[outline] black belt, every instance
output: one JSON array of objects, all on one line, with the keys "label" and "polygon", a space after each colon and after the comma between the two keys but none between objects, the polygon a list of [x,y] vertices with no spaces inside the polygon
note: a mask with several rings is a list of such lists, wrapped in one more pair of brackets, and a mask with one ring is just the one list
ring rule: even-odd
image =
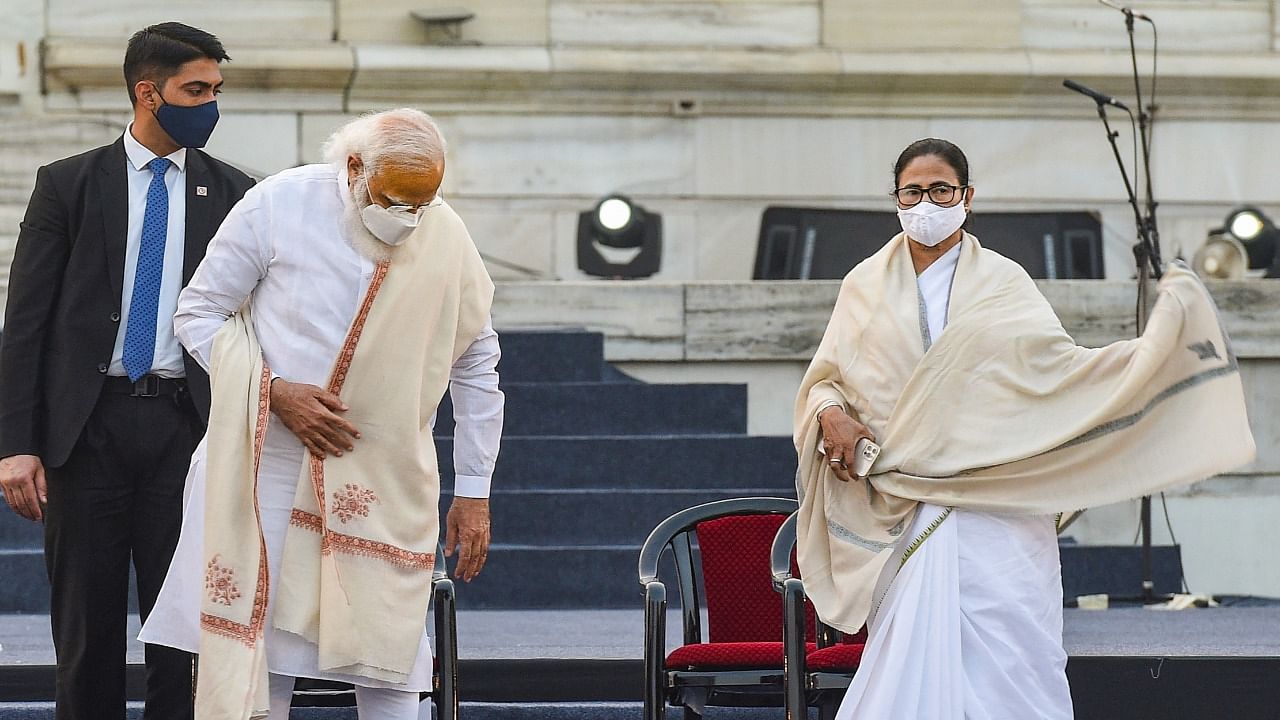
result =
[{"label": "black belt", "polygon": [[104,382],[103,391],[108,393],[129,395],[135,397],[175,397],[186,389],[186,380],[179,378],[167,378],[148,373],[135,381],[123,376],[107,376]]}]

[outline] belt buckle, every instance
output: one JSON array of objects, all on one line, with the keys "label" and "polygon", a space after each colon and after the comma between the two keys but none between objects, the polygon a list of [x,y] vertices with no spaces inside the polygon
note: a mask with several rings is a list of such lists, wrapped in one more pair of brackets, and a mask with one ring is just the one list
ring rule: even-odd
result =
[{"label": "belt buckle", "polygon": [[147,374],[135,381],[133,391],[130,396],[136,397],[151,398],[160,396],[160,377],[153,374]]}]

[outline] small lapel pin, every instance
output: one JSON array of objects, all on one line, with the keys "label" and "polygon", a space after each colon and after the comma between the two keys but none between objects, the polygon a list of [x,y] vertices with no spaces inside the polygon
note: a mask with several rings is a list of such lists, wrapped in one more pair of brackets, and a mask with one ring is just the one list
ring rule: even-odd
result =
[{"label": "small lapel pin", "polygon": [[205,186],[196,186],[196,196],[208,196],[208,188]]}]

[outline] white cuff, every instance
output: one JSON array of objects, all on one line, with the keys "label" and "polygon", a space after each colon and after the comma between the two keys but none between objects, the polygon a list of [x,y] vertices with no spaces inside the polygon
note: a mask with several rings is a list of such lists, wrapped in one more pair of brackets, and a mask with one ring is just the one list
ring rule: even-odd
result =
[{"label": "white cuff", "polygon": [[839,402],[835,401],[829,401],[819,407],[814,416],[816,420],[826,409],[833,407],[839,407],[843,408],[843,404]]},{"label": "white cuff", "polygon": [[454,493],[455,497],[486,499],[490,496],[491,477],[482,476],[455,475]]}]

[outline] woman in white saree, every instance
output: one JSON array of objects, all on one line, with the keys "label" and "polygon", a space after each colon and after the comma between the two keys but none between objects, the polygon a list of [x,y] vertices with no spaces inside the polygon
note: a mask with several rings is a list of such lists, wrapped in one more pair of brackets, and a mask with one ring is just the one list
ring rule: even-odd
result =
[{"label": "woman in white saree", "polygon": [[[867,649],[838,715],[839,720],[1072,718],[1062,643],[1062,593],[1056,531],[1057,514],[1189,483],[1246,463],[1254,452],[1235,358],[1204,286],[1185,267],[1169,267],[1144,337],[1093,350],[1076,346],[1023,269],[989,250],[962,229],[974,196],[967,160],[958,146],[930,138],[909,145],[894,166],[894,193],[904,231],[846,276],[828,329],[802,384],[796,406],[799,493],[798,560],[808,593],[823,621],[851,633],[870,623]],[[852,476],[854,448],[861,437],[877,441],[884,448],[866,478]]]}]

